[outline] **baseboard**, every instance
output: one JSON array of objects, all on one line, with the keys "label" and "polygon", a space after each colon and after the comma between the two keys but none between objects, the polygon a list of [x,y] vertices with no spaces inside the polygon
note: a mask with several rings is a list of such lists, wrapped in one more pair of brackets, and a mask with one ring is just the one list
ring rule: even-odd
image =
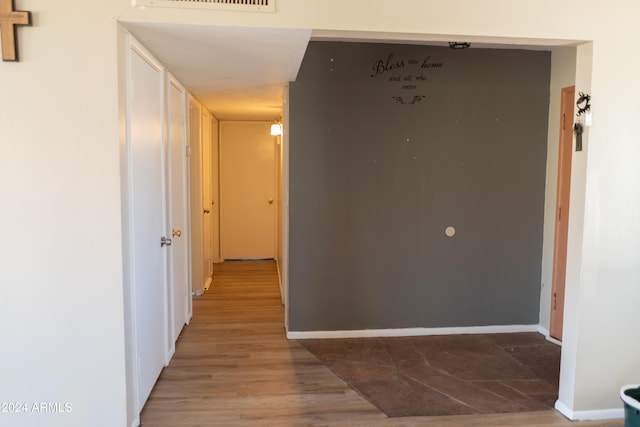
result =
[{"label": "baseboard", "polygon": [[498,325],[494,326],[462,327],[426,328],[379,329],[355,330],[325,331],[287,331],[287,339],[325,339],[348,338],[392,337],[422,336],[435,335],[478,334],[514,333],[521,332],[539,332],[539,325]]},{"label": "baseboard", "polygon": [[131,427],[139,427],[141,425],[140,420],[139,418],[135,418],[131,424]]},{"label": "baseboard", "polygon": [[562,346],[562,342],[550,336],[549,330],[543,326],[539,325],[538,328],[538,332],[544,336],[545,336],[546,340],[559,346]]},{"label": "baseboard", "polygon": [[561,347],[562,347],[562,342],[552,337],[547,335],[546,337],[545,335],[546,340]]},{"label": "baseboard", "polygon": [[612,409],[578,411],[574,411],[558,399],[554,405],[556,410],[557,410],[570,420],[575,421],[605,420],[614,419],[620,419],[624,418],[624,408]]},{"label": "baseboard", "polygon": [[555,405],[554,403],[554,408],[567,418],[571,420],[573,419],[573,410],[572,410],[562,402],[560,400],[556,400]]},{"label": "baseboard", "polygon": [[281,297],[281,301],[284,306],[285,301],[283,289],[283,285],[281,272],[280,267],[280,263],[278,259],[275,259],[276,266],[277,270],[278,280]]},{"label": "baseboard", "polygon": [[173,345],[168,351],[165,357],[165,362],[164,366],[167,367],[175,354],[175,345]]}]

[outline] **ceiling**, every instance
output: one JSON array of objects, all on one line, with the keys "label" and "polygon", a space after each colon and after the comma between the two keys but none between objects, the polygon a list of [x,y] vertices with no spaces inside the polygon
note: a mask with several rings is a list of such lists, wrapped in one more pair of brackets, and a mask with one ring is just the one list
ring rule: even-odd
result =
[{"label": "ceiling", "polygon": [[[344,31],[314,31],[302,29],[286,29],[129,22],[125,24],[134,36],[154,54],[187,89],[196,98],[219,120],[261,120],[272,121],[282,118],[283,90],[289,82],[295,80],[307,46],[312,36],[314,40],[354,41],[440,45],[446,46],[448,39],[458,40],[452,36],[444,36],[386,33],[368,33]],[[472,48],[502,48],[545,49],[576,44],[565,40],[541,40],[485,38],[463,38],[472,43]]]},{"label": "ceiling", "polygon": [[127,23],[127,27],[134,36],[154,54],[187,89],[195,97],[219,120],[275,120],[281,118],[284,87],[295,79],[311,35],[311,30],[231,27],[173,24]]}]

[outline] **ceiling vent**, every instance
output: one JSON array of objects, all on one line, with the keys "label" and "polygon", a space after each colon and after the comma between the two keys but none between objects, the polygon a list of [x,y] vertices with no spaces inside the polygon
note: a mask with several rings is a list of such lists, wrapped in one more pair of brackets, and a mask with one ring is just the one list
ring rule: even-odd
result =
[{"label": "ceiling vent", "polygon": [[202,9],[219,10],[236,11],[259,12],[275,12],[275,4],[276,0],[136,0],[136,6],[159,7],[169,7],[191,9]]}]

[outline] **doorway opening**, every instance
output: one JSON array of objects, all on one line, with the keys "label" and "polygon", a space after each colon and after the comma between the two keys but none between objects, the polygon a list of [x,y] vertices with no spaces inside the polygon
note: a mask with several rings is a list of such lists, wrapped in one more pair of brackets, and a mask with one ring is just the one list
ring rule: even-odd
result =
[{"label": "doorway opening", "polygon": [[[286,217],[286,213],[287,209],[286,204],[284,204],[279,208],[279,212],[274,217],[279,218],[284,221]],[[288,166],[285,160],[284,162],[280,163],[280,167],[284,170]],[[288,294],[286,288],[283,292],[283,299],[286,300]],[[287,227],[283,226],[284,227],[280,235],[286,235]],[[284,183],[285,181],[285,188],[286,188],[288,176],[287,177],[285,173]],[[282,248],[281,246],[277,248],[278,253],[282,253]],[[159,31],[158,34],[163,33],[160,25],[157,30]],[[279,200],[285,200],[287,196],[283,195]],[[230,117],[237,119],[241,116],[234,115]],[[283,242],[280,243],[280,245],[286,244],[286,237]],[[234,55],[231,53],[229,53],[229,57],[232,57]],[[250,118],[249,112],[246,118]],[[133,33],[137,35],[135,30]],[[151,33],[147,33],[148,37]],[[164,37],[160,39],[166,40]],[[287,190],[279,190],[285,192]],[[285,260],[286,260],[286,256],[283,256]],[[249,108],[246,110],[248,111],[251,109]],[[222,118],[219,120],[224,121]],[[149,43],[146,44],[149,45]],[[150,48],[153,49],[153,47]],[[152,37],[154,36],[149,36]],[[238,113],[233,113],[236,114]],[[281,114],[283,113],[278,113]]]}]

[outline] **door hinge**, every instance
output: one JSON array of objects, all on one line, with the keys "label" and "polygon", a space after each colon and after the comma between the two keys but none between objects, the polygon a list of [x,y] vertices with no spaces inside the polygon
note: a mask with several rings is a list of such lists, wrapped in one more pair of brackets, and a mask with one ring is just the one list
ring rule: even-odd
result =
[{"label": "door hinge", "polygon": [[564,111],[562,114],[562,129],[565,130],[566,128],[566,114]]},{"label": "door hinge", "polygon": [[557,304],[557,294],[558,293],[554,292],[553,297],[553,310],[556,310]]},{"label": "door hinge", "polygon": [[561,221],[561,213],[562,207],[560,207],[562,206],[558,207],[558,221]]},{"label": "door hinge", "polygon": [[191,151],[190,146],[186,146],[185,149],[185,153],[186,157],[190,157],[190,155]]}]

